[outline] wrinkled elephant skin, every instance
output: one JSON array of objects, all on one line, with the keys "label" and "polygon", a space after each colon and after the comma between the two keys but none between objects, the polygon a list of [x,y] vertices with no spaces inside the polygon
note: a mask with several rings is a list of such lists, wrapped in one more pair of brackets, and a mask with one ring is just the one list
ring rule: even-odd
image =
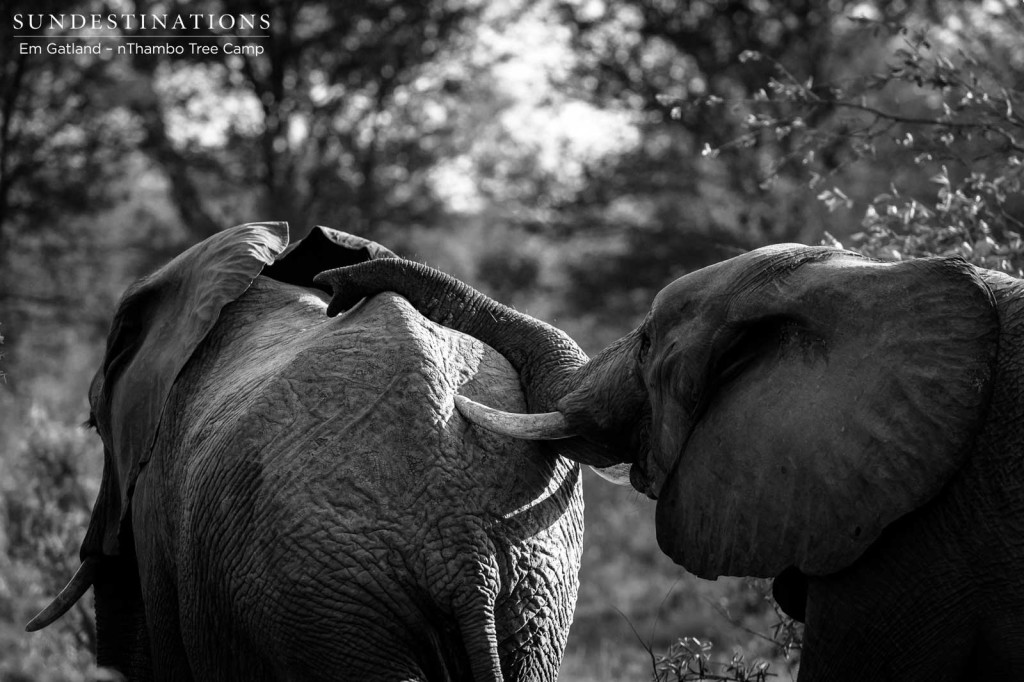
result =
[{"label": "wrinkled elephant skin", "polygon": [[531,412],[550,414],[511,418],[479,406],[462,412],[486,430],[494,424],[553,424],[550,446],[583,463],[605,466],[628,463],[632,485],[655,499],[658,545],[675,561],[703,578],[725,575],[777,576],[778,602],[806,623],[800,681],[1024,679],[1024,282],[950,257],[885,263],[833,248],[780,245],[756,250],[686,275],[660,291],[641,326],[586,363],[563,360],[566,335],[423,266],[374,261],[322,274],[341,302],[385,290],[401,293],[427,316],[481,339],[504,354],[522,375]]},{"label": "wrinkled elephant skin", "polygon": [[[125,339],[155,325],[169,294],[141,293],[147,305],[134,311],[132,294],[124,302],[90,400],[108,451],[104,486],[82,554],[99,562],[96,585],[101,665],[113,666],[133,679],[216,680],[555,680],[575,603],[582,534],[582,502],[578,464],[546,454],[536,445],[470,429],[453,406],[457,392],[518,412],[526,409],[517,375],[500,355],[477,340],[427,321],[399,296],[383,293],[333,318],[325,315],[329,298],[293,260],[302,254],[281,256],[280,227],[247,226],[259,241],[279,237],[268,267],[215,311],[213,322],[169,385],[150,452],[142,454],[149,431],[120,423],[112,408],[141,397],[120,395],[118,386],[144,387],[127,376],[156,352],[164,368],[164,345]],[[351,236],[320,229],[315,235],[351,251]],[[193,286],[211,273],[203,270],[177,279],[172,291]],[[134,361],[113,358],[121,346],[137,349]],[[128,510],[120,516],[105,507],[123,501]],[[357,260],[392,255],[364,250]],[[128,441],[140,451],[110,452]],[[132,485],[121,483],[137,467]],[[169,326],[165,343],[177,343]]]}]

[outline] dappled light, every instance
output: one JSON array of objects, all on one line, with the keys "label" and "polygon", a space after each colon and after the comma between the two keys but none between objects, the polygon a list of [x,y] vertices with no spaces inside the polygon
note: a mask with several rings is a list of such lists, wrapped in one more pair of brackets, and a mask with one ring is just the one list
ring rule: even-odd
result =
[{"label": "dappled light", "polygon": [[[28,636],[22,627],[71,578],[100,483],[104,452],[96,431],[80,427],[90,418],[89,384],[103,360],[111,318],[125,289],[187,248],[231,226],[256,221],[287,221],[293,243],[321,224],[357,235],[464,280],[494,299],[565,330],[590,356],[644,322],[656,293],[680,276],[766,245],[790,242],[844,247],[887,262],[944,255],[1019,277],[1024,273],[1024,10],[1017,0],[830,0],[826,2],[583,0],[346,0],[203,0],[170,4],[197,14],[257,17],[251,27],[203,23],[166,31],[168,44],[205,46],[164,55],[115,47],[158,44],[150,30],[120,20],[82,29],[53,24],[48,15],[144,15],[167,3],[10,0],[0,12],[0,680],[84,680],[95,674],[96,616],[85,600],[49,629]],[[771,581],[736,577],[701,581],[659,550],[653,501],[583,473],[587,504],[579,596],[559,679],[569,682],[797,679],[801,630],[771,599]],[[48,44],[100,46],[100,54],[47,51]]]}]

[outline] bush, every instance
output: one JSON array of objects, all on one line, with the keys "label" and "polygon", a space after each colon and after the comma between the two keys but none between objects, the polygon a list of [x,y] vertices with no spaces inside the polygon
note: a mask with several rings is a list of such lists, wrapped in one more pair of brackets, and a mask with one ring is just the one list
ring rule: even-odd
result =
[{"label": "bush", "polygon": [[[661,655],[648,650],[653,670],[652,675],[653,682],[699,682],[705,680],[732,682],[764,682],[778,676],[777,670],[784,669],[792,680],[799,664],[803,627],[785,614],[770,595],[770,580],[748,579],[742,582],[747,589],[738,596],[745,596],[747,600],[734,598],[729,601],[732,609],[741,608],[747,611],[746,618],[730,612],[725,606],[719,607],[719,615],[734,626],[747,632],[751,637],[751,643],[746,650],[735,646],[729,654],[717,649],[711,639],[689,636],[678,639]],[[754,630],[744,623],[751,620],[750,615],[760,616],[761,625],[768,624],[767,633]]]},{"label": "bush", "polygon": [[6,681],[26,680],[81,681],[93,672],[95,633],[91,593],[77,604],[69,613],[42,632],[26,634],[24,624],[56,595],[78,567],[75,549],[80,543],[88,523],[91,502],[97,491],[96,482],[83,475],[101,455],[98,443],[81,428],[57,421],[40,407],[30,408],[21,433],[14,438],[15,446],[0,466],[3,481],[0,508],[0,613],[0,679]]},{"label": "bush", "polygon": [[[1020,67],[1023,55],[1009,11],[978,17],[985,10],[965,3],[937,26],[911,26],[878,19],[852,18],[853,29],[893,46],[883,72],[825,87],[793,78],[781,64],[773,64],[775,75],[751,101],[742,103],[746,115],[744,136],[718,149],[705,148],[705,155],[716,156],[731,147],[751,146],[763,139],[773,139],[789,151],[773,162],[765,183],[784,173],[804,173],[807,186],[832,211],[853,209],[865,176],[890,176],[889,190],[869,197],[862,219],[863,231],[851,236],[850,245],[868,255],[886,260],[935,255],[960,256],[977,265],[1021,276],[1024,272],[1024,204],[1020,199],[1024,184],[1024,94],[1001,85],[1020,81],[1024,74]],[[750,51],[741,58],[752,62],[766,59],[763,55]],[[826,244],[842,245],[836,238],[827,235]],[[706,106],[724,106],[722,101],[703,101]],[[870,172],[855,173],[858,164]],[[934,189],[925,190],[924,177]]]}]

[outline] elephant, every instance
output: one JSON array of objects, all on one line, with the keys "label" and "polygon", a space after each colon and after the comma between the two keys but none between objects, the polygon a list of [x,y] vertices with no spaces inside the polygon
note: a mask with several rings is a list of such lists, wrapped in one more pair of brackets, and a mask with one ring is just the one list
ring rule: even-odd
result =
[{"label": "elephant", "polygon": [[953,258],[933,257],[883,263],[839,248],[784,244],[763,247],[684,275],[659,291],[640,326],[588,361],[565,351],[572,341],[556,328],[499,304],[451,277],[407,261],[375,261],[323,273],[317,279],[334,287],[333,309],[379,291],[398,292],[429,318],[468,333],[499,351],[521,372],[530,414],[513,413],[460,395],[458,408],[481,429],[529,440],[547,439],[575,461],[627,472],[633,487],[656,500],[655,521],[659,546],[673,561],[704,579],[727,575],[773,578],[777,603],[805,624],[800,681],[1024,679],[1024,281]]},{"label": "elephant", "polygon": [[370,260],[399,258],[379,244],[323,227],[291,246],[286,223],[253,223],[225,230],[196,245],[126,291],[113,318],[105,358],[90,387],[91,422],[103,440],[105,460],[100,489],[81,549],[81,567],[61,594],[27,626],[33,631],[54,621],[93,586],[98,636],[97,663],[136,680],[556,680],[575,604],[582,543],[583,505],[579,464],[553,455],[547,446],[473,430],[454,408],[452,396],[458,391],[513,411],[526,409],[517,374],[499,354],[475,339],[427,321],[397,294],[383,294],[332,319],[325,314],[330,290],[312,281],[317,272]]}]

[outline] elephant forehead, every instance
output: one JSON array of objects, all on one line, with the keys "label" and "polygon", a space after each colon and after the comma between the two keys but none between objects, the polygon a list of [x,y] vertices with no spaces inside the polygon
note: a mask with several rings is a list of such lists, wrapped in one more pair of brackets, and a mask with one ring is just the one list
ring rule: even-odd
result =
[{"label": "elephant forehead", "polygon": [[706,267],[679,278],[661,290],[656,296],[652,306],[656,326],[662,327],[693,315],[705,315],[725,319],[730,298],[770,283],[774,283],[808,262],[823,259],[831,259],[847,253],[836,249],[825,247],[813,247],[797,244],[777,244],[756,249],[741,255]]}]

